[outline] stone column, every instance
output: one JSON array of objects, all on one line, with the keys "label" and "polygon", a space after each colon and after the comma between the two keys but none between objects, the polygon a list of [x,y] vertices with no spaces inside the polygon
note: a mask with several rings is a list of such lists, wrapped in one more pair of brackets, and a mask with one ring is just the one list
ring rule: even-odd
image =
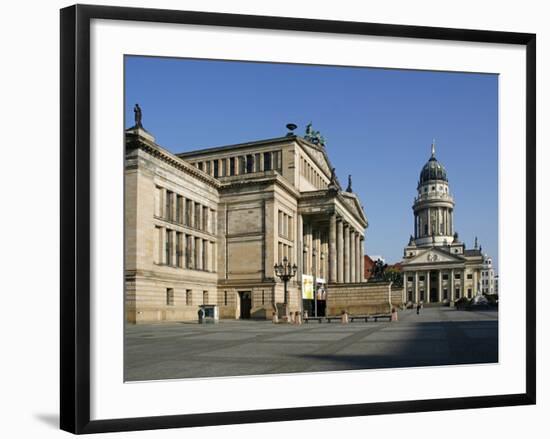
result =
[{"label": "stone column", "polygon": [[415,271],[414,274],[415,279],[414,282],[414,293],[415,303],[419,303],[419,280],[418,271]]},{"label": "stone column", "polygon": [[365,278],[365,274],[364,253],[365,253],[364,248],[364,237],[360,235],[360,282],[363,282]]},{"label": "stone column", "polygon": [[344,242],[343,221],[340,217],[337,220],[337,283],[344,283]]},{"label": "stone column", "polygon": [[177,194],[173,192],[171,195],[172,198],[171,203],[171,207],[172,211],[171,214],[171,219],[173,222],[177,222],[177,213],[178,215],[177,208],[177,198],[178,198]]},{"label": "stone column", "polygon": [[307,261],[307,271],[309,274],[313,274],[313,242],[312,227],[311,223],[307,225],[307,241],[306,241],[308,246]]},{"label": "stone column", "polygon": [[425,285],[425,301],[426,303],[430,303],[430,271],[426,271],[425,280],[426,280]]},{"label": "stone column", "polygon": [[350,257],[350,282],[353,282],[352,283],[356,281],[355,277],[356,271],[356,245],[355,234],[356,232],[352,229],[350,227],[350,245],[349,249]]},{"label": "stone column", "polygon": [[[304,250],[303,243],[304,245],[303,223],[303,219],[302,215],[298,214],[297,217],[297,225],[296,236],[295,240],[297,245],[297,264],[298,268],[297,275],[297,280],[301,282],[302,280],[302,275],[304,272]],[[262,153],[259,157],[263,157]]]},{"label": "stone column", "polygon": [[349,224],[345,224],[344,227],[344,282],[349,284],[350,280],[350,229]]},{"label": "stone column", "polygon": [[451,269],[450,278],[451,279],[450,286],[451,291],[450,292],[450,300],[453,302],[455,299],[455,295],[454,276],[454,269]]},{"label": "stone column", "polygon": [[189,265],[191,269],[196,269],[195,247],[195,238],[191,235],[189,241],[190,246],[189,253],[190,260],[190,264]]},{"label": "stone column", "polygon": [[406,303],[407,301],[407,297],[408,279],[407,271],[403,272],[403,288],[402,299],[402,303]]},{"label": "stone column", "polygon": [[195,245],[198,246],[197,249],[197,266],[196,268],[200,270],[204,269],[203,264],[203,246],[202,244],[203,240],[199,238],[197,239],[196,240]]},{"label": "stone column", "polygon": [[462,282],[462,297],[467,297],[466,277],[466,272],[465,268],[462,272],[461,280]]},{"label": "stone column", "polygon": [[442,289],[442,272],[440,269],[438,272],[438,294],[439,302],[442,302],[443,298],[442,297],[443,292]]},{"label": "stone column", "polygon": [[161,227],[160,230],[160,236],[159,240],[160,248],[160,256],[159,260],[160,264],[165,264],[167,263],[166,258],[166,234],[167,232],[165,227]]},{"label": "stone column", "polygon": [[177,266],[177,232],[174,230],[169,232],[172,234],[172,240],[171,257],[172,261],[171,261],[173,266]]},{"label": "stone column", "polygon": [[216,250],[216,243],[211,241],[210,244],[211,264],[211,271],[213,272],[217,272],[217,262],[216,257],[217,259]]},{"label": "stone column", "polygon": [[330,218],[329,233],[329,253],[328,257],[329,271],[329,282],[333,283],[337,281],[337,245],[336,241],[337,231],[337,225],[336,214],[332,214]]},{"label": "stone column", "polygon": [[188,199],[187,202],[189,203],[190,211],[190,220],[188,226],[192,227],[197,228],[197,225],[195,223],[195,202],[192,200]]}]

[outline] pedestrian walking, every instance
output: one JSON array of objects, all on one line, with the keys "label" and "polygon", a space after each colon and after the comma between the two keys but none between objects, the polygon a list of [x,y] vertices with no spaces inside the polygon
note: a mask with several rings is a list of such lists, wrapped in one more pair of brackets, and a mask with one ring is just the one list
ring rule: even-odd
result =
[{"label": "pedestrian walking", "polygon": [[391,321],[398,321],[398,316],[397,309],[394,307],[393,306],[391,313]]},{"label": "pedestrian walking", "polygon": [[421,305],[419,302],[416,307],[416,314],[419,315],[420,313]]}]

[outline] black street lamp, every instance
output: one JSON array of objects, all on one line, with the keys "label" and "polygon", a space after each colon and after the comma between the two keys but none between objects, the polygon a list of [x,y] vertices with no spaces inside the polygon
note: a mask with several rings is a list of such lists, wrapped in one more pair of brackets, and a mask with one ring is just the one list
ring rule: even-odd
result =
[{"label": "black street lamp", "polygon": [[290,279],[296,275],[297,269],[296,264],[291,265],[286,256],[281,263],[274,265],[275,274],[284,282],[284,299],[285,315],[288,320],[288,297],[287,284]]}]

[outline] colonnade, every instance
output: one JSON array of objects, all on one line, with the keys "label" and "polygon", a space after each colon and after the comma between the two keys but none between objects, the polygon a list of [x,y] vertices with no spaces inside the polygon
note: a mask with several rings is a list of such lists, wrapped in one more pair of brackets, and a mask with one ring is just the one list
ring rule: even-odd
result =
[{"label": "colonnade", "polygon": [[[438,302],[442,302],[445,300],[455,301],[461,297],[466,297],[471,298],[477,293],[476,288],[479,278],[479,271],[468,272],[463,268],[452,268],[446,269],[407,271],[403,271],[403,302],[411,301],[411,293],[413,303],[425,302],[423,303]],[[434,300],[430,293],[434,285],[436,289],[437,296]],[[470,274],[472,278],[467,278]]]}]

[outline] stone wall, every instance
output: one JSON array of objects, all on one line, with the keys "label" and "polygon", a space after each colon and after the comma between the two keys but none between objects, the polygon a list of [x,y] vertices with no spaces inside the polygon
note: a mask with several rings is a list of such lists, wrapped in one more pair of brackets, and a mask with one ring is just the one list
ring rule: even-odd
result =
[{"label": "stone wall", "polygon": [[391,311],[390,298],[392,296],[391,283],[370,281],[370,282],[350,284],[329,284],[327,291],[327,316],[340,315],[344,309],[351,315],[359,315],[381,313],[388,313]]},{"label": "stone wall", "polygon": [[399,307],[403,305],[403,287],[401,286],[397,287],[399,286],[392,285],[391,290],[391,302],[393,306],[395,306]]}]

